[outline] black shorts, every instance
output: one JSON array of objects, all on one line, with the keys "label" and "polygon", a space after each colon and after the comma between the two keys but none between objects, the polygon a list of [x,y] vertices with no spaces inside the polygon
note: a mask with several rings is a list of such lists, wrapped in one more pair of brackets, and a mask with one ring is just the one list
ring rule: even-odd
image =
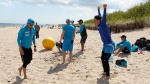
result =
[{"label": "black shorts", "polygon": [[123,51],[122,49],[123,54],[124,53],[130,53],[130,52],[125,46]]},{"label": "black shorts", "polygon": [[62,43],[60,43],[56,42],[56,46],[61,48],[62,50]]},{"label": "black shorts", "polygon": [[27,49],[22,47],[23,51],[24,51],[24,55],[21,55],[21,58],[23,62],[30,62],[32,59],[32,49],[31,48]]},{"label": "black shorts", "polygon": [[85,43],[87,38],[87,36],[81,36],[80,44],[81,43]]}]

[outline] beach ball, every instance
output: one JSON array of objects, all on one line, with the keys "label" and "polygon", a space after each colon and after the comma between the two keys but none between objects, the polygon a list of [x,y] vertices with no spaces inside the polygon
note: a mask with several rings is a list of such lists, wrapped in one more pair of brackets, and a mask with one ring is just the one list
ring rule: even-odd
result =
[{"label": "beach ball", "polygon": [[54,48],[55,44],[56,43],[54,39],[50,37],[48,37],[44,39],[42,43],[42,44],[45,49],[50,50]]}]

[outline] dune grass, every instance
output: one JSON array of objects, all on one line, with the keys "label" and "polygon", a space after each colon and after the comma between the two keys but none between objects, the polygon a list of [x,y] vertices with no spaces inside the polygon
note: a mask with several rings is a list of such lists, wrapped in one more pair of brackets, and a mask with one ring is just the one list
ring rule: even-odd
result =
[{"label": "dune grass", "polygon": [[[150,18],[150,0],[149,0],[145,3],[142,3],[135,6],[129,9],[125,12],[121,11],[116,11],[112,13],[107,14],[107,24],[111,25],[115,24],[122,23],[122,24],[130,21],[134,22],[137,21],[145,20],[146,18]],[[93,23],[93,19],[91,19],[84,22],[86,25],[95,25]]]}]

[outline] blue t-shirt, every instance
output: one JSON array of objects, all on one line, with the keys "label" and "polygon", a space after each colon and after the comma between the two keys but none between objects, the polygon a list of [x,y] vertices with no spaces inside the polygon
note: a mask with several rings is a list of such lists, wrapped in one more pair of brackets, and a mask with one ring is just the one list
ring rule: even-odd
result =
[{"label": "blue t-shirt", "polygon": [[35,36],[36,32],[34,27],[31,29],[30,29],[26,26],[23,27],[23,29],[22,27],[18,33],[18,36],[17,41],[19,46],[29,49],[27,48],[31,48],[32,42],[35,43]]},{"label": "blue t-shirt", "polygon": [[75,28],[70,24],[68,24],[63,27],[63,31],[65,31],[64,37],[64,41],[65,39],[69,39],[73,40],[74,36]]},{"label": "blue t-shirt", "polygon": [[131,53],[132,47],[131,43],[127,40],[126,40],[124,41],[123,41],[117,44],[116,47],[119,48],[126,47]]},{"label": "blue t-shirt", "polygon": [[71,25],[74,26],[74,27],[76,31],[76,25],[74,24]]}]

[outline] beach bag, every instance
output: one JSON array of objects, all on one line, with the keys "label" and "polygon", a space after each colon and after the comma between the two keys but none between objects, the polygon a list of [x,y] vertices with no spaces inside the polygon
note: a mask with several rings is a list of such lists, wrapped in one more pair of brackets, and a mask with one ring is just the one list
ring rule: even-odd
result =
[{"label": "beach bag", "polygon": [[116,60],[116,65],[121,66],[123,67],[127,65],[127,61],[123,59],[119,59],[121,60]]},{"label": "beach bag", "polygon": [[150,50],[150,44],[149,42],[146,46],[146,50]]},{"label": "beach bag", "polygon": [[135,45],[139,47],[140,48],[146,47],[147,41],[145,37],[143,37],[141,38],[136,40]]},{"label": "beach bag", "polygon": [[133,46],[131,50],[133,52],[137,52],[139,48],[138,46]]}]

